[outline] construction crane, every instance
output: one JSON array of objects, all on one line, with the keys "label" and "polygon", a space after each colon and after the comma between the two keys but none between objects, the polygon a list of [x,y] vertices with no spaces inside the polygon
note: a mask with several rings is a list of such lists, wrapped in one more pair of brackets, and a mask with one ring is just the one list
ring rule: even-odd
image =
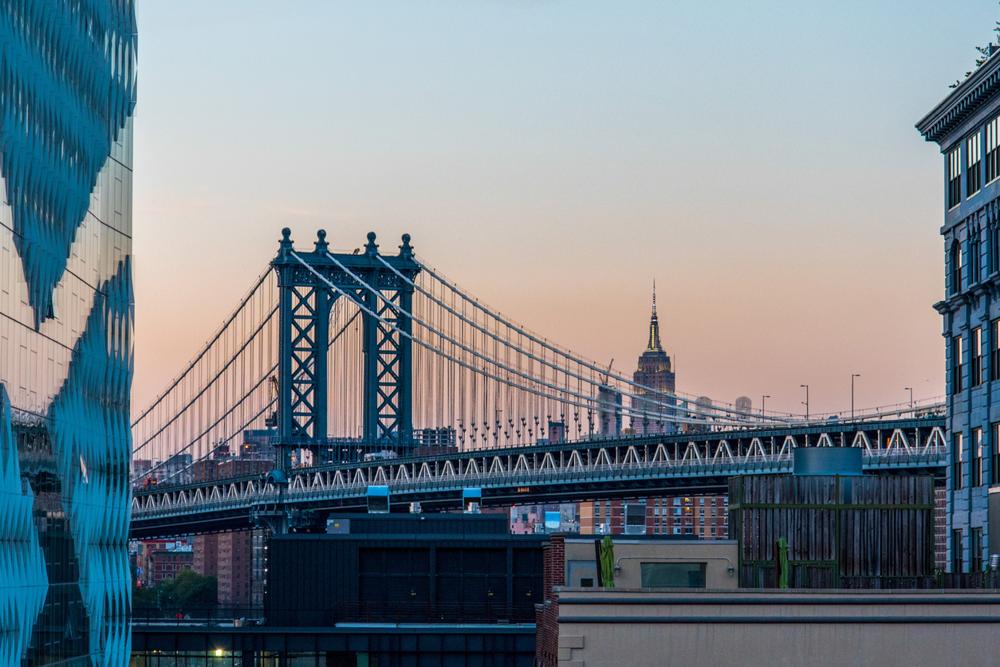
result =
[{"label": "construction crane", "polygon": [[[277,403],[278,391],[278,378],[273,374],[268,378],[271,390],[272,399]],[[276,428],[278,425],[278,421],[277,408],[265,419],[265,425],[269,428]]]}]

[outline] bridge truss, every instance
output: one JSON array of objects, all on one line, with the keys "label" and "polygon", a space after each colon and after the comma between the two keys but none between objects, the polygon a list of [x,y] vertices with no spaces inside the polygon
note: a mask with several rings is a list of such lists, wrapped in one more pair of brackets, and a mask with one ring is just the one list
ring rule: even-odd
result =
[{"label": "bridge truss", "polygon": [[420,502],[428,507],[460,507],[463,487],[482,488],[483,503],[496,505],[583,500],[616,496],[669,495],[724,492],[728,476],[789,472],[794,448],[809,446],[851,446],[861,448],[866,471],[940,473],[948,460],[943,418],[930,418],[831,424],[811,427],[714,432],[695,435],[604,438],[548,445],[474,450],[431,456],[336,464],[293,470],[287,488],[262,475],[183,485],[163,486],[137,491],[133,501],[133,535],[144,537],[250,526],[255,515],[272,511],[278,504],[303,518],[306,523],[321,521],[332,511],[364,509],[367,488],[373,485],[388,486],[394,503]]}]

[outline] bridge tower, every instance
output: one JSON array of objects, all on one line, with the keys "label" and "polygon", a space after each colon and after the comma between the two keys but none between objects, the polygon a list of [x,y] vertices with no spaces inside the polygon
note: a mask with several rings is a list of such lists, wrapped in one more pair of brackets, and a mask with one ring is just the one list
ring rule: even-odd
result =
[{"label": "bridge tower", "polygon": [[407,234],[403,234],[398,256],[381,256],[374,231],[368,234],[363,254],[330,253],[325,230],[319,230],[313,250],[305,251],[294,248],[290,230],[285,228],[272,266],[277,273],[279,293],[278,404],[278,469],[287,469],[290,450],[302,448],[316,453],[331,445],[328,428],[329,371],[328,364],[330,309],[337,298],[348,298],[360,308],[363,325],[363,448],[401,450],[412,447],[412,341],[407,335],[413,326],[407,313],[412,313],[413,286],[388,269],[383,260],[411,282],[420,271]]}]

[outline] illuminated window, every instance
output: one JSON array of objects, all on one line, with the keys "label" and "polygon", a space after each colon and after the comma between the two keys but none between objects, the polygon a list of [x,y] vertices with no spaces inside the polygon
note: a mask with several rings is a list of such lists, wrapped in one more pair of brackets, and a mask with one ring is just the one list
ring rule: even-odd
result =
[{"label": "illuminated window", "polygon": [[980,189],[981,165],[981,139],[978,132],[967,138],[966,143],[967,168],[966,171],[966,192],[969,197],[977,193]]}]

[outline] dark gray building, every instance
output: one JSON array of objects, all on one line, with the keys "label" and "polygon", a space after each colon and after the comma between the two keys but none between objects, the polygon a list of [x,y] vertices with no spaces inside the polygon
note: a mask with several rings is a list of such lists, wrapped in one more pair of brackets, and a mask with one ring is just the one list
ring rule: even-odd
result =
[{"label": "dark gray building", "polygon": [[1000,480],[998,449],[1000,442],[1000,393],[994,395],[994,389],[1000,389],[1000,234],[1000,62],[996,46],[990,46],[989,57],[915,126],[926,140],[936,143],[942,152],[943,223],[941,227],[945,272],[945,297],[933,306],[942,315],[947,375],[947,425],[951,440],[951,462],[947,476],[948,570],[957,572],[982,570],[990,553],[1000,551],[997,534],[990,536],[988,514],[989,488]]}]

